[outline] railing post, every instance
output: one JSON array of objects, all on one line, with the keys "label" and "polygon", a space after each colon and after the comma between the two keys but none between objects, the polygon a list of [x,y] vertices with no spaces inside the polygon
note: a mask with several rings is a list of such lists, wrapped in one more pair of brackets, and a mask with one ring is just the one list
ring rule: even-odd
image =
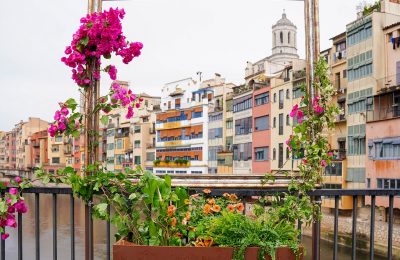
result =
[{"label": "railing post", "polygon": [[356,235],[357,229],[356,225],[357,223],[357,196],[355,195],[353,195],[353,206],[352,223],[352,260],[355,260],[356,258],[356,249],[357,233]]},{"label": "railing post", "polygon": [[320,260],[320,223],[319,216],[321,209],[321,196],[315,196],[314,198],[314,202],[318,208],[318,215],[314,217],[313,223],[312,226],[312,259],[315,260]]},{"label": "railing post", "polygon": [[374,242],[375,236],[374,238],[375,226],[375,205],[376,199],[375,195],[372,195],[371,198],[371,216],[370,233],[370,260],[374,260]]}]

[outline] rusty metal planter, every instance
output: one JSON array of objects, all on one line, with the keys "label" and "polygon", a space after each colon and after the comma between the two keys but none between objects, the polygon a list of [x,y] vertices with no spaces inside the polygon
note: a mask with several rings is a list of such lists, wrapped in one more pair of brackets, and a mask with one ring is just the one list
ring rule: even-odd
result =
[{"label": "rusty metal planter", "polygon": [[[186,247],[152,246],[142,246],[131,243],[121,239],[120,241],[113,245],[113,260],[129,260],[133,259],[138,260],[231,260],[233,255],[233,248],[227,247]],[[276,260],[296,260],[296,255],[288,248],[277,248]],[[259,248],[255,247],[251,247],[246,250],[245,259],[248,260],[257,260],[257,256]],[[271,256],[266,256],[265,260],[270,260]],[[300,255],[298,259],[302,260],[304,256]]]}]

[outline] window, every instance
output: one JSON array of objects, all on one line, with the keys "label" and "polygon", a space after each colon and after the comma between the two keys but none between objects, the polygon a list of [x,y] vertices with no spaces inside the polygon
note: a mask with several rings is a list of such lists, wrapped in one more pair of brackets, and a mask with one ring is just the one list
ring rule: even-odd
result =
[{"label": "window", "polygon": [[198,118],[202,117],[203,114],[202,111],[200,112],[192,112],[192,118]]},{"label": "window", "polygon": [[141,131],[141,126],[139,125],[140,126],[135,126],[134,129],[134,133],[140,133]]},{"label": "window", "polygon": [[273,120],[273,128],[276,128],[276,117],[274,117]]},{"label": "window", "polygon": [[232,129],[233,127],[233,119],[227,119],[226,124],[226,128],[228,129]]},{"label": "window", "polygon": [[59,145],[54,145],[53,147],[52,145],[51,151],[54,152],[59,152]]},{"label": "window", "polygon": [[280,43],[283,43],[283,32],[280,32]]},{"label": "window", "polygon": [[273,152],[273,160],[276,160],[276,150],[274,147]]},{"label": "window", "polygon": [[288,114],[286,117],[286,125],[289,126],[290,126],[290,117]]},{"label": "window", "polygon": [[208,138],[211,139],[215,139],[224,137],[223,136],[223,129],[222,127],[220,128],[209,129],[209,134]]},{"label": "window", "polygon": [[347,76],[347,70],[343,70],[343,78],[346,78]]},{"label": "window", "polygon": [[222,120],[223,118],[223,114],[221,113],[217,113],[219,114],[211,115],[209,117],[209,122],[218,121]]},{"label": "window", "polygon": [[113,129],[109,130],[107,130],[107,137],[113,137],[115,134],[115,130]]},{"label": "window", "polygon": [[399,160],[400,158],[400,138],[396,137],[398,138],[388,138],[369,141],[368,146],[369,144],[370,152],[369,157],[370,157],[375,160]]},{"label": "window", "polygon": [[290,44],[290,32],[288,32],[288,44]]},{"label": "window", "polygon": [[114,150],[114,143],[110,143],[108,144],[107,145],[107,150]]},{"label": "window", "polygon": [[115,163],[116,165],[120,165],[124,163],[125,161],[125,156],[121,154],[117,154],[119,155],[115,155]]},{"label": "window", "polygon": [[353,57],[348,60],[348,67],[347,71],[348,75],[348,80],[351,81],[366,77],[371,75],[372,73],[372,50],[368,51],[360,54]]},{"label": "window", "polygon": [[117,139],[116,142],[116,149],[123,149],[124,148],[124,144],[123,139]]},{"label": "window", "polygon": [[55,142],[62,142],[62,136],[56,136],[55,138]]},{"label": "window", "polygon": [[154,161],[155,159],[155,153],[153,152],[147,152],[146,155],[146,161]]},{"label": "window", "polygon": [[255,106],[257,106],[269,103],[269,92],[265,93],[263,93],[256,96],[255,97]]},{"label": "window", "polygon": [[140,140],[135,140],[134,143],[134,148],[140,148],[141,143]]},{"label": "window", "polygon": [[247,117],[249,118],[246,118],[235,120],[235,135],[244,135],[248,134],[252,132],[252,117]]},{"label": "window", "polygon": [[221,146],[209,146],[208,156],[208,160],[211,161],[217,161],[217,153],[222,151],[223,149],[223,147]]},{"label": "window", "polygon": [[284,104],[284,94],[283,90],[279,90],[279,108],[282,109]]},{"label": "window", "polygon": [[60,162],[60,158],[58,157],[52,157],[52,163],[55,164],[59,164]]},{"label": "window", "polygon": [[283,116],[283,114],[281,114],[283,113],[279,114],[279,135],[283,135],[283,119],[284,121]]},{"label": "window", "polygon": [[276,93],[274,93],[273,100],[274,104],[276,101]]},{"label": "window", "polygon": [[255,131],[259,131],[268,130],[269,128],[269,116],[263,116],[261,117],[255,118]]},{"label": "window", "polygon": [[283,143],[279,143],[279,148],[278,163],[278,168],[282,168],[283,166]]},{"label": "window", "polygon": [[241,143],[243,144],[238,144],[234,145],[233,152],[233,159],[236,161],[244,161],[251,160],[252,158],[252,143]]},{"label": "window", "polygon": [[255,152],[253,153],[255,153],[254,157],[256,161],[264,161],[268,160],[268,147],[258,147],[260,148],[255,148]]},{"label": "window", "polygon": [[290,99],[290,92],[288,88],[286,91],[286,99]]},{"label": "window", "polygon": [[136,165],[140,165],[141,163],[141,157],[139,156],[135,156],[134,159],[134,164]]},{"label": "window", "polygon": [[297,86],[293,87],[293,98],[296,99],[301,97],[304,96],[304,93],[300,86]]},{"label": "window", "polygon": [[348,154],[351,155],[362,155],[366,154],[366,148],[365,129],[365,125],[364,124],[360,125],[348,126]]},{"label": "window", "polygon": [[349,46],[357,44],[364,41],[368,39],[372,36],[372,23],[371,19],[366,19],[366,22],[360,25],[352,27],[347,32],[347,41]]},{"label": "window", "polygon": [[252,95],[249,95],[244,97],[236,99],[233,102],[233,111],[234,113],[242,111],[249,109],[253,108],[252,107],[253,98]]},{"label": "window", "polygon": [[290,151],[288,147],[286,149],[286,159],[288,160],[290,157]]},{"label": "window", "polygon": [[369,178],[367,178],[367,188],[371,188],[371,179]]}]

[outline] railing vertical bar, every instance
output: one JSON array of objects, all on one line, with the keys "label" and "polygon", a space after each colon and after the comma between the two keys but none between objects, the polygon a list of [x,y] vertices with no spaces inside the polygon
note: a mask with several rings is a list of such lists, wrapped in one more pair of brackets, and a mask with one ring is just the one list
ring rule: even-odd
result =
[{"label": "railing vertical bar", "polygon": [[22,213],[18,213],[17,215],[18,221],[18,260],[22,260],[23,258],[23,249],[22,232],[22,217]]},{"label": "railing vertical bar", "polygon": [[[320,258],[320,222],[318,218],[317,218],[313,220],[312,229],[312,259],[315,260],[319,260]],[[319,207],[318,209],[320,212],[321,208],[321,196],[315,196],[314,199],[315,200],[315,204]]]},{"label": "railing vertical bar", "polygon": [[389,197],[389,216],[388,223],[388,259],[392,260],[392,249],[393,231],[393,211],[394,201],[394,197],[395,196],[391,195]]},{"label": "railing vertical bar", "polygon": [[35,240],[36,260],[40,260],[40,197],[39,193],[35,193]]},{"label": "railing vertical bar", "polygon": [[353,196],[353,206],[352,223],[352,260],[355,260],[356,258],[356,241],[357,237],[356,235],[357,227],[356,229],[357,217],[357,196]]},{"label": "railing vertical bar", "polygon": [[371,198],[371,215],[370,232],[370,260],[373,260],[374,258],[374,241],[375,223],[375,205],[376,199],[375,195],[372,195]]},{"label": "railing vertical bar", "polygon": [[88,215],[87,217],[89,221],[88,230],[88,247],[89,245],[88,254],[88,259],[91,260],[93,259],[93,226],[92,211],[92,207],[91,202],[89,202],[88,209]]},{"label": "railing vertical bar", "polygon": [[71,246],[71,260],[75,260],[75,226],[74,209],[74,198],[73,194],[70,194],[70,221],[71,225],[70,228],[70,232],[71,242],[70,240]]},{"label": "railing vertical bar", "polygon": [[338,245],[338,227],[339,209],[339,197],[337,194],[335,197],[335,206],[334,223],[334,247],[333,256],[333,260],[335,260],[337,259]]},{"label": "railing vertical bar", "polygon": [[[111,260],[111,244],[110,237],[111,233],[110,226],[110,220],[107,220],[106,225],[106,246],[107,246],[106,250],[107,256],[107,260]],[[107,209],[108,212],[108,216],[111,217],[110,214],[111,212],[110,207],[109,205]]]},{"label": "railing vertical bar", "polygon": [[[1,250],[0,254],[1,256],[1,260],[5,260],[5,240],[4,240],[0,238]],[[3,192],[5,191],[1,192],[1,197],[4,197],[5,193]]]},{"label": "railing vertical bar", "polygon": [[301,241],[302,237],[302,222],[299,218],[298,223],[298,227],[297,227],[299,231],[298,240]]},{"label": "railing vertical bar", "polygon": [[53,206],[52,210],[53,226],[53,260],[57,260],[57,194],[55,193],[53,193]]}]

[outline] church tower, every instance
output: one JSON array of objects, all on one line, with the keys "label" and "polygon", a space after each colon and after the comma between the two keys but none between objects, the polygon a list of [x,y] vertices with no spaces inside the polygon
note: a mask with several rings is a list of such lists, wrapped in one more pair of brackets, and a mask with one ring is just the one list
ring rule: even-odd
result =
[{"label": "church tower", "polygon": [[285,11],[283,11],[282,18],[278,20],[276,24],[272,26],[272,54],[268,59],[272,62],[282,64],[288,64],[291,60],[299,58],[297,51],[297,28],[287,17]]}]

